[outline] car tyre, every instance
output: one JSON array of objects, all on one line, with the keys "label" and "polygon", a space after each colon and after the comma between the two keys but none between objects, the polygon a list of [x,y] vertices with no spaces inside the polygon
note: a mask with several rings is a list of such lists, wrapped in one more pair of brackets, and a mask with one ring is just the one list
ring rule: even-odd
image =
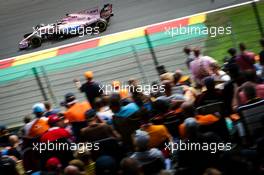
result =
[{"label": "car tyre", "polygon": [[96,23],[96,27],[100,28],[99,29],[99,31],[100,33],[105,31],[107,28],[108,24],[106,20],[105,19],[101,19]]},{"label": "car tyre", "polygon": [[30,42],[32,46],[32,47],[37,48],[35,47],[40,47],[42,43],[42,39],[40,37],[34,36],[30,39]]}]

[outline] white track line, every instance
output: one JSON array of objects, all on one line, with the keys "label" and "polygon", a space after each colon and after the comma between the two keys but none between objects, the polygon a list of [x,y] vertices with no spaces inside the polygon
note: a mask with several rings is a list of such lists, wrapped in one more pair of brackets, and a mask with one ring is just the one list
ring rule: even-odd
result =
[{"label": "white track line", "polygon": [[58,49],[75,45],[83,43],[94,40],[99,39],[106,37],[115,35],[135,30],[142,28],[144,28],[149,27],[166,23],[171,22],[176,20],[180,20],[185,18],[189,18],[195,16],[201,15],[203,14],[207,14],[224,10],[241,6],[249,4],[254,2],[258,2],[260,0],[252,0],[254,1],[249,1],[233,5],[212,10],[201,12],[195,14],[182,17],[177,18],[170,20],[165,21],[153,24],[144,26],[131,29],[115,33],[102,36],[90,39],[85,40],[72,43],[52,48],[39,51],[25,54],[23,55],[16,56],[6,59],[0,60],[0,63],[6,61],[13,59],[14,59],[17,57],[25,56],[26,55],[31,54],[35,54],[39,52],[47,52],[51,51],[55,49]]}]

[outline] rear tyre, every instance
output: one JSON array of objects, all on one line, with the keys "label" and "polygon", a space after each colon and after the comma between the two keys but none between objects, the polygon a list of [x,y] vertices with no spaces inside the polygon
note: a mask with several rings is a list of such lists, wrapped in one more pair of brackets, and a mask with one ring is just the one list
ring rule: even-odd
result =
[{"label": "rear tyre", "polygon": [[42,43],[42,39],[40,37],[34,36],[33,36],[30,41],[32,47],[37,48],[35,47],[40,47]]},{"label": "rear tyre", "polygon": [[105,31],[107,28],[108,24],[106,20],[104,19],[100,19],[96,24],[96,28],[97,26],[100,33]]}]

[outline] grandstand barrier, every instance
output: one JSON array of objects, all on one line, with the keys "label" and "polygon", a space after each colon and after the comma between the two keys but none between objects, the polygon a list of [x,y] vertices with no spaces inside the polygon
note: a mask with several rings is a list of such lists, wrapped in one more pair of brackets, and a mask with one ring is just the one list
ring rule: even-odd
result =
[{"label": "grandstand barrier", "polygon": [[[85,100],[84,95],[78,92],[73,83],[73,79],[78,78],[83,82],[85,81],[83,73],[88,70],[92,70],[95,76],[94,79],[104,84],[111,83],[114,79],[125,83],[130,78],[135,78],[140,80],[144,84],[149,84],[153,81],[159,78],[156,69],[157,65],[153,60],[154,53],[159,66],[163,64],[167,71],[174,71],[181,68],[185,73],[188,73],[185,63],[185,56],[182,51],[182,48],[187,45],[200,47],[204,50],[204,54],[211,56],[222,62],[228,48],[233,47],[237,47],[238,43],[243,41],[247,44],[249,49],[256,52],[260,49],[258,45],[258,40],[261,36],[257,21],[254,13],[250,3],[242,6],[217,10],[211,12],[194,15],[139,28],[103,37],[71,44],[62,47],[54,48],[11,58],[0,61],[0,111],[1,109],[0,123],[6,125],[10,128],[22,125],[23,117],[31,114],[31,108],[34,103],[41,101],[48,100],[52,102],[56,108],[60,108],[59,104],[63,99],[66,92],[74,92],[79,100]],[[166,28],[171,27],[179,27],[179,25],[186,27],[195,27],[200,28],[214,26],[232,26],[232,34],[213,37],[202,34],[198,34],[178,35],[173,37],[166,32]],[[145,37],[145,29],[147,31],[151,46],[149,46]],[[264,7],[264,3],[260,1],[256,3],[259,9]],[[264,13],[259,10],[259,16],[263,22],[264,17]],[[242,23],[237,22],[243,16],[252,20],[244,19]]]}]

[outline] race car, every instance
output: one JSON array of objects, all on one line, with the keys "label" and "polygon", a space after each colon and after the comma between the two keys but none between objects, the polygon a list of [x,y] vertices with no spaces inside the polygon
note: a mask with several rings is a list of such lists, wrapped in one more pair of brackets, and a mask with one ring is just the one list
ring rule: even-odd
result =
[{"label": "race car", "polygon": [[63,18],[52,24],[39,24],[33,27],[33,32],[24,35],[24,39],[19,43],[19,49],[22,50],[31,47],[33,48],[40,47],[42,43],[47,40],[56,40],[73,36],[78,36],[86,34],[98,34],[105,31],[107,29],[110,19],[113,15],[112,8],[112,4],[105,4],[101,10],[98,8],[94,8],[80,11],[80,12],[68,14]]}]

